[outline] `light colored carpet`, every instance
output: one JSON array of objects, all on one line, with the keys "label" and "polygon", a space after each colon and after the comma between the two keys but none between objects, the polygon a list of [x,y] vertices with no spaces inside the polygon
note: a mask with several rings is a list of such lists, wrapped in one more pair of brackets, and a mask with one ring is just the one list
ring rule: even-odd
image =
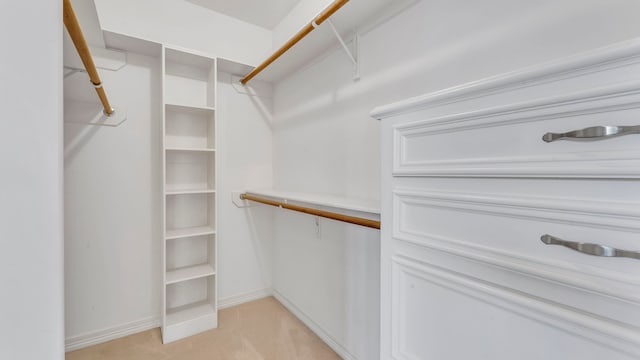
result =
[{"label": "light colored carpet", "polygon": [[219,311],[219,328],[165,345],[162,344],[160,330],[155,329],[75,351],[66,354],[66,360],[212,360],[328,360],[341,359],[325,343],[273,298],[270,297]]}]

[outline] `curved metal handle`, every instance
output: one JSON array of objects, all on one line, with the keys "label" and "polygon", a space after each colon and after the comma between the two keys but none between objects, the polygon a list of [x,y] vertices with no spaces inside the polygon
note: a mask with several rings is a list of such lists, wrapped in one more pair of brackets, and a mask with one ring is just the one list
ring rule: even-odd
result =
[{"label": "curved metal handle", "polygon": [[585,243],[562,240],[562,239],[546,234],[541,237],[541,241],[548,245],[560,245],[585,254],[603,257],[623,257],[635,259],[640,259],[640,252],[619,249],[604,245],[589,243]]},{"label": "curved metal handle", "polygon": [[602,140],[614,137],[631,134],[636,134],[640,133],[640,126],[596,126],[563,133],[553,133],[549,132],[543,135],[542,140],[546,142],[551,142],[562,139],[571,140],[581,140],[585,141],[594,140]]}]

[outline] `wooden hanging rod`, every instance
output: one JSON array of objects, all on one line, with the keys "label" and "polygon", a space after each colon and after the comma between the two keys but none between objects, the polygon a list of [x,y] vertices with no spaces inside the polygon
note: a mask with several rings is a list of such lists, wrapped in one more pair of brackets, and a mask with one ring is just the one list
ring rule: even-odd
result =
[{"label": "wooden hanging rod", "polygon": [[102,104],[104,109],[104,113],[108,116],[112,115],[114,111],[109,102],[103,87],[98,73],[87,44],[72,6],[70,0],[63,0],[63,17],[65,26],[83,63],[86,70]]},{"label": "wooden hanging rod", "polygon": [[290,49],[302,39],[315,29],[318,26],[324,22],[349,1],[350,0],[336,0],[313,20],[304,27],[273,54],[261,64],[244,77],[240,82],[244,85],[267,67]]},{"label": "wooden hanging rod", "polygon": [[240,195],[240,199],[244,200],[248,200],[260,203],[291,210],[308,214],[327,218],[348,223],[376,229],[380,229],[380,221],[373,220],[352,216],[340,214],[332,212],[299,206],[255,196],[244,193]]}]

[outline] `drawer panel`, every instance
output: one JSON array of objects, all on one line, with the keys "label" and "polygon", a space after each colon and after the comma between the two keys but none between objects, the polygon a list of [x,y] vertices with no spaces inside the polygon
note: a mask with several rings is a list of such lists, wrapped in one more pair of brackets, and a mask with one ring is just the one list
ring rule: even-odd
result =
[{"label": "drawer panel", "polygon": [[640,124],[640,86],[626,84],[566,95],[433,118],[394,126],[394,152],[393,167],[394,175],[455,176],[494,176],[628,178],[637,178],[640,174],[640,134],[635,134],[595,141],[581,141],[559,140],[548,143],[541,139],[546,132],[562,133],[594,126],[606,125],[627,126]]},{"label": "drawer panel", "polygon": [[[624,326],[602,319],[595,319],[580,312],[524,294],[487,283],[462,275],[401,257],[394,257],[392,268],[392,305],[391,314],[393,359],[553,359],[633,359],[640,355],[639,329]],[[561,338],[562,344],[556,343]]]},{"label": "drawer panel", "polygon": [[584,270],[600,271],[607,270],[628,274],[630,265],[636,268],[635,275],[640,275],[640,260],[605,258],[585,255],[563,247],[544,245],[540,240],[540,235],[549,234],[568,240],[605,244],[613,247],[630,250],[640,250],[640,204],[633,202],[608,202],[584,200],[567,203],[550,198],[512,195],[438,192],[431,192],[413,189],[399,189],[394,192],[394,237],[413,236],[423,237],[434,236],[453,238],[496,249],[512,252],[517,255],[584,266]]},{"label": "drawer panel", "polygon": [[431,247],[435,243],[465,248],[470,252],[484,256],[517,260],[539,271],[537,276],[552,276],[555,271],[582,277],[586,286],[599,286],[612,295],[640,301],[640,260],[591,256],[560,246],[543,244],[540,238],[543,234],[550,234],[568,240],[601,244],[627,250],[640,251],[640,204],[630,202],[574,201],[570,203],[549,198],[510,195],[433,192],[411,189],[399,189],[394,192],[393,238]]}]

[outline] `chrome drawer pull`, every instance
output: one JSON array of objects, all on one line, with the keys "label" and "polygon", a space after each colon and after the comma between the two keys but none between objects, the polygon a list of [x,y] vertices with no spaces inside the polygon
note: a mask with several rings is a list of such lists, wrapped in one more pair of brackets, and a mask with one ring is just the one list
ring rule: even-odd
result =
[{"label": "chrome drawer pull", "polygon": [[636,259],[640,259],[640,252],[623,250],[604,245],[589,243],[585,243],[562,240],[562,239],[546,234],[541,237],[542,242],[548,245],[561,245],[579,252],[594,256],[609,257],[623,257]]},{"label": "chrome drawer pull", "polygon": [[636,134],[640,133],[640,126],[593,126],[595,127],[590,127],[579,130],[572,131],[564,133],[553,133],[549,132],[543,135],[542,139],[546,142],[551,142],[562,139],[571,140],[581,140],[585,141],[594,140],[603,140],[609,138],[631,134]]}]

